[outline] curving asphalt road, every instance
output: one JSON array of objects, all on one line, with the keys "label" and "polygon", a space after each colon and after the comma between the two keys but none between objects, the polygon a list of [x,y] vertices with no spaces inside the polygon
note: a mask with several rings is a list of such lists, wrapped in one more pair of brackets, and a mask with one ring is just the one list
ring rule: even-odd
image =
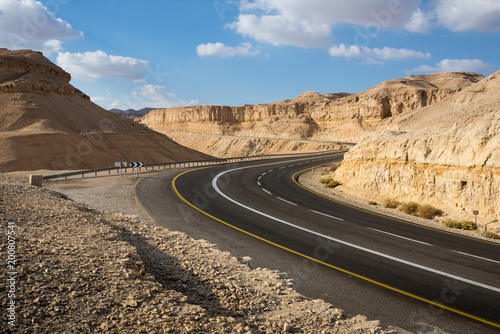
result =
[{"label": "curving asphalt road", "polygon": [[[297,289],[306,295],[327,300],[349,312],[359,312],[383,321],[385,325],[392,324],[414,331],[437,327],[453,333],[492,333],[500,329],[500,245],[433,229],[372,213],[325,198],[306,189],[297,182],[299,174],[308,168],[343,158],[341,153],[330,153],[311,157],[300,157],[196,169],[187,171],[176,176],[170,173],[159,177],[146,179],[139,183],[136,190],[139,200],[154,217],[168,227],[185,231],[194,237],[202,237],[237,255],[248,255],[268,267],[278,264],[294,278],[298,276]],[[169,219],[168,211],[180,211],[182,219]],[[181,204],[172,194],[172,190],[185,203]]]}]

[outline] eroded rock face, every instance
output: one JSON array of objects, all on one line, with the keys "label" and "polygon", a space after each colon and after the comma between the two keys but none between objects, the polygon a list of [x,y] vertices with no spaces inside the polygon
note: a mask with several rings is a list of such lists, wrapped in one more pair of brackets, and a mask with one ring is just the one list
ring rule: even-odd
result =
[{"label": "eroded rock face", "polygon": [[347,154],[341,167],[336,172],[334,177],[348,188],[371,194],[375,198],[396,198],[400,200],[411,200],[423,203],[430,203],[443,208],[452,208],[459,209],[471,214],[473,210],[479,210],[483,217],[499,217],[500,208],[500,71],[438,104],[411,112],[391,122],[387,122],[385,131],[364,140]]},{"label": "eroded rock face", "polygon": [[35,52],[28,50],[10,51],[6,49],[0,49],[0,93],[28,92],[42,94],[47,94],[52,93],[68,95],[78,95],[90,101],[90,98],[77,89],[70,85],[71,75],[45,58],[41,52]]},{"label": "eroded rock face", "polygon": [[398,116],[407,112],[434,104],[481,80],[481,75],[470,73],[442,73],[433,75],[415,76],[388,81],[359,94],[340,93],[323,95],[316,92],[303,93],[293,100],[284,100],[276,103],[235,107],[221,106],[198,106],[155,110],[143,117],[142,122],[152,128],[196,131],[223,134],[240,134],[270,137],[307,138],[314,136],[329,137],[328,132],[336,134],[334,140],[356,141],[363,136],[363,131],[343,137],[344,126],[351,127],[349,120],[355,119],[368,124],[377,124],[385,119]]}]

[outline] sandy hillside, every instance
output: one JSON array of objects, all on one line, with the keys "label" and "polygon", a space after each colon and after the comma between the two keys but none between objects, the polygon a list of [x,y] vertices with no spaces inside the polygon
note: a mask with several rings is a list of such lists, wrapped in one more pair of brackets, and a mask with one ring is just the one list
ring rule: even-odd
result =
[{"label": "sandy hillside", "polygon": [[198,159],[205,156],[175,143],[167,137],[114,113],[108,112],[90,101],[90,98],[69,84],[71,76],[39,53],[28,50],[14,51],[0,49],[0,172],[19,170],[58,169],[83,169],[104,167],[114,165],[114,161],[142,161],[149,163],[177,160]]},{"label": "sandy hillside", "polygon": [[334,176],[348,188],[378,197],[390,197],[421,202],[429,202],[446,210],[459,210],[472,217],[472,210],[479,210],[482,218],[498,218],[500,212],[500,71],[489,77],[433,105],[406,113],[397,118],[389,119],[381,124],[382,131],[365,139],[348,153],[344,162]]},{"label": "sandy hillside", "polygon": [[346,145],[315,141],[285,140],[272,138],[252,137],[210,134],[204,133],[194,133],[178,131],[164,130],[158,129],[157,131],[165,134],[173,140],[185,146],[210,155],[220,158],[238,157],[258,155],[276,154],[277,153],[283,154],[301,152],[315,152],[328,150],[343,149],[350,147],[350,145]]}]

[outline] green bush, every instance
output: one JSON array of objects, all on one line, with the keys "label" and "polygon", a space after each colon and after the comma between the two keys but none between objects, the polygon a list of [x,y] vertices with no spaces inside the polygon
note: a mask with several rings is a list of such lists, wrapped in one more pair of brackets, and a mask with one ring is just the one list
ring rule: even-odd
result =
[{"label": "green bush", "polygon": [[418,203],[412,202],[406,202],[402,204],[400,210],[406,213],[407,214],[416,215],[418,210],[420,206]]},{"label": "green bush", "polygon": [[492,232],[487,232],[487,238],[498,239],[500,239],[500,235],[497,234]]},{"label": "green bush", "polygon": [[477,228],[476,227],[473,221],[459,221],[449,220],[443,222],[445,226],[452,228],[454,228],[466,230],[474,230]]},{"label": "green bush", "polygon": [[333,180],[332,180],[326,184],[326,187],[330,188],[334,188],[340,185],[341,185],[341,183],[337,181]]},{"label": "green bush", "polygon": [[378,205],[378,203],[374,201],[369,201],[368,204],[371,205]]},{"label": "green bush", "polygon": [[436,216],[441,216],[443,213],[443,211],[434,207],[430,205],[426,204],[421,206],[417,209],[418,216],[422,218],[428,219],[432,219]]},{"label": "green bush", "polygon": [[399,201],[392,199],[385,199],[383,205],[384,207],[389,208],[395,209],[396,208],[401,204]]}]

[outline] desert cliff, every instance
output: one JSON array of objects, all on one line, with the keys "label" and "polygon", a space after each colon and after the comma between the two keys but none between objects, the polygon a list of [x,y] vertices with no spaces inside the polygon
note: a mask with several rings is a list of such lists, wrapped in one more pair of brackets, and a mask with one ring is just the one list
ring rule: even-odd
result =
[{"label": "desert cliff", "polygon": [[199,106],[154,110],[142,118],[142,122],[151,128],[159,129],[184,130],[229,135],[257,136],[272,138],[288,138],[303,139],[310,138],[326,140],[356,142],[375,125],[388,118],[395,117],[413,110],[431,105],[483,79],[481,75],[470,73],[443,73],[430,75],[411,76],[382,83],[364,92],[356,94],[339,93],[335,94],[321,94],[314,92],[307,92],[291,100],[284,100],[276,103],[235,107],[221,106]]},{"label": "desert cliff", "polygon": [[500,213],[500,71],[473,85],[432,105],[406,113],[397,118],[388,119],[380,125],[379,133],[363,140],[347,154],[340,168],[335,172],[334,177],[348,189],[366,194],[374,198],[396,198],[402,201],[414,201],[432,204],[445,210],[460,210],[472,218],[472,210],[479,210],[483,219],[496,219]]},{"label": "desert cliff", "polygon": [[0,172],[45,169],[83,169],[113,166],[115,161],[143,161],[149,163],[179,160],[198,159],[205,156],[184,147],[174,142],[167,137],[123,117],[109,112],[92,103],[88,97],[70,84],[71,76],[62,69],[52,63],[40,53],[29,50],[11,51],[0,48]]}]

